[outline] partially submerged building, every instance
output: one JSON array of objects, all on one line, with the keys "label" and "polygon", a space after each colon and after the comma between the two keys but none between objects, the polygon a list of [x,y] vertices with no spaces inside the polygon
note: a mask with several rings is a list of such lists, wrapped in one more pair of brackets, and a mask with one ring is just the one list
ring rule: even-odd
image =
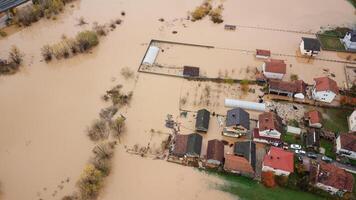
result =
[{"label": "partially submerged building", "polygon": [[336,153],[343,156],[353,159],[356,159],[356,132],[350,132],[352,133],[348,133],[340,134],[336,139]]},{"label": "partially submerged building", "polygon": [[195,127],[196,131],[202,132],[206,133],[208,131],[210,118],[210,113],[209,111],[205,109],[200,109],[202,110],[198,110],[197,114]]},{"label": "partially submerged building", "polygon": [[269,144],[279,144],[283,142],[281,140],[277,138],[267,137],[263,135],[260,135],[258,127],[257,129],[256,127],[253,131],[253,141],[255,142]]},{"label": "partially submerged building", "polygon": [[269,93],[274,94],[285,96],[298,98],[300,99],[304,99],[306,95],[306,88],[307,86],[305,82],[301,80],[293,81],[294,82],[289,82],[277,80],[269,80],[268,85]]},{"label": "partially submerged building", "polygon": [[259,135],[265,137],[279,139],[283,131],[283,127],[282,120],[276,113],[272,112],[265,112],[261,114],[260,113],[258,123]]},{"label": "partially submerged building", "polygon": [[262,71],[264,75],[267,79],[282,79],[283,77],[286,73],[286,65],[284,61],[285,60],[272,59],[271,60],[265,61],[263,65],[262,66]]},{"label": "partially submerged building", "polygon": [[334,99],[339,93],[339,89],[336,82],[328,77],[320,77],[314,79],[314,84],[312,90],[312,96],[315,100],[328,103],[331,103]]},{"label": "partially submerged building", "polygon": [[184,66],[183,69],[183,76],[186,77],[199,77],[200,70],[199,67],[188,66]]},{"label": "partially submerged building", "polygon": [[188,134],[187,149],[186,156],[191,157],[200,157],[201,153],[202,143],[202,139],[203,139],[201,135],[197,133],[193,133],[189,135]]},{"label": "partially submerged building", "polygon": [[159,53],[160,49],[159,47],[152,45],[150,45],[146,52],[144,59],[143,58],[142,64],[146,65],[151,66],[154,64],[157,57]]},{"label": "partially submerged building", "polygon": [[304,115],[304,119],[309,127],[317,128],[321,128],[322,126],[322,116],[320,112],[316,110],[312,110],[310,111],[305,113]]},{"label": "partially submerged building", "polygon": [[270,50],[256,49],[256,58],[259,58],[266,59],[270,58],[271,54],[271,51]]},{"label": "partially submerged building", "polygon": [[178,157],[184,157],[187,152],[188,136],[189,135],[184,135],[180,134],[175,137],[175,141],[173,149],[172,154]]},{"label": "partially submerged building", "polygon": [[224,157],[224,145],[222,141],[215,139],[214,140],[210,140],[208,141],[207,152],[207,164],[210,165],[215,166],[219,166],[223,163]]},{"label": "partially submerged building", "polygon": [[274,147],[272,146],[269,151],[264,157],[262,165],[262,171],[270,171],[274,173],[276,175],[282,175],[289,176],[289,174],[294,172],[294,153],[286,151],[280,148]]},{"label": "partially submerged building", "polygon": [[311,181],[314,185],[315,186],[332,194],[338,194],[341,196],[346,192],[352,192],[353,189],[354,179],[352,175],[344,170],[338,167],[333,164],[329,164],[324,162],[321,162],[311,166],[310,175],[310,179]]},{"label": "partially submerged building", "polygon": [[302,55],[313,56],[317,55],[320,51],[320,47],[321,47],[319,40],[315,38],[310,38],[302,37],[302,39],[300,45],[300,51]]},{"label": "partially submerged building", "polygon": [[246,158],[239,156],[231,154],[226,154],[225,157],[224,170],[231,173],[240,174],[245,176],[252,177],[254,176],[254,170],[249,162]]},{"label": "partially submerged building", "polygon": [[256,170],[256,144],[252,141],[245,141],[243,142],[236,142],[234,145],[234,154],[238,156],[243,157],[248,161],[254,171]]},{"label": "partially submerged building", "polygon": [[341,40],[344,45],[346,50],[354,52],[356,52],[356,30],[352,30],[352,31],[347,32],[343,39]]},{"label": "partially submerged building", "polygon": [[243,135],[247,134],[250,129],[250,121],[249,113],[244,110],[241,108],[235,108],[227,111],[226,121],[226,125],[223,131],[223,135],[231,137],[239,137]]}]

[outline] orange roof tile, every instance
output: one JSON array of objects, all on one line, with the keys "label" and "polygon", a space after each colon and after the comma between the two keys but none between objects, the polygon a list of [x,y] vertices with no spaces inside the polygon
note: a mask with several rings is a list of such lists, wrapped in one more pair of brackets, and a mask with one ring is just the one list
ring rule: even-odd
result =
[{"label": "orange roof tile", "polygon": [[263,165],[271,167],[271,168],[283,170],[283,171],[294,172],[294,154],[291,152],[286,151],[280,148],[274,147],[273,146],[269,149],[271,150],[265,156],[263,160]]}]

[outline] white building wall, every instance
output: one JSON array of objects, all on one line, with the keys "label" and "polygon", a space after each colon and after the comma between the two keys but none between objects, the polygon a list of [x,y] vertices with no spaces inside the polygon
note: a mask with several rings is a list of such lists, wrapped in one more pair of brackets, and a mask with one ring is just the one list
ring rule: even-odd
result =
[{"label": "white building wall", "polygon": [[267,171],[271,171],[276,175],[282,175],[289,176],[290,172],[278,169],[275,169],[269,166],[267,166],[263,165],[262,167],[262,171],[267,172]]},{"label": "white building wall", "polygon": [[341,141],[340,137],[341,136],[337,137],[336,142],[336,153],[337,153],[344,156],[349,158],[352,159],[356,160],[356,152],[347,150],[342,148],[341,145]]},{"label": "white building wall", "polygon": [[269,130],[259,131],[260,136],[268,137],[273,138],[280,139],[281,133],[279,131],[272,129],[274,130]]},{"label": "white building wall", "polygon": [[319,188],[332,194],[336,194],[339,190],[338,189],[331,186],[328,186],[324,184],[320,183],[316,183],[315,186]]},{"label": "white building wall", "polygon": [[[312,56],[312,51],[308,51],[304,49],[304,41],[302,40],[300,44],[300,51],[302,55],[311,56]],[[314,55],[318,54],[320,52],[318,51],[313,51]]]},{"label": "white building wall", "polygon": [[356,131],[356,110],[354,110],[352,114],[349,116],[348,120],[349,126],[349,130],[352,131]]},{"label": "white building wall", "polygon": [[331,103],[336,96],[336,94],[334,92],[330,91],[316,91],[315,88],[313,88],[312,93],[313,100],[314,99],[318,101],[324,102]]},{"label": "white building wall", "polygon": [[344,38],[342,40],[343,44],[344,42],[345,48],[347,48],[349,50],[356,50],[356,42],[351,42],[351,33],[347,33],[349,34],[346,34]]}]

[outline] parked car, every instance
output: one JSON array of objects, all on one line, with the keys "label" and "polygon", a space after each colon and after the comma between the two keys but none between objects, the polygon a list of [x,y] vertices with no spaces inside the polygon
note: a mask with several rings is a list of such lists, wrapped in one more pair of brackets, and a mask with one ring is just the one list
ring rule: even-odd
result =
[{"label": "parked car", "polygon": [[297,150],[301,150],[301,145],[295,144],[291,144],[290,147],[292,149]]},{"label": "parked car", "polygon": [[299,149],[295,150],[296,155],[297,154],[300,154],[305,155],[307,153],[305,151],[301,150],[297,150]]},{"label": "parked car", "polygon": [[308,152],[307,155],[307,157],[315,159],[318,157],[317,154],[316,154],[312,152]]},{"label": "parked car", "polygon": [[330,158],[326,156],[322,156],[321,160],[325,161],[326,162],[331,162],[334,161]]}]

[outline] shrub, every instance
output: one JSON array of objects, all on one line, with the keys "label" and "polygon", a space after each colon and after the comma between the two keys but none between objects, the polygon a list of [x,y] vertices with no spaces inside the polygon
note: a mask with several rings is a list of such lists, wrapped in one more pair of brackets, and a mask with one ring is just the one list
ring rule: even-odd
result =
[{"label": "shrub", "polygon": [[127,94],[121,93],[122,85],[118,85],[116,86],[110,90],[106,92],[106,95],[104,95],[104,100],[112,99],[111,100],[114,106],[115,105],[119,105],[121,106],[128,105],[131,100],[133,94],[134,93],[130,92]]},{"label": "shrub", "polygon": [[94,141],[97,141],[102,140],[107,138],[109,133],[108,130],[108,128],[106,122],[103,120],[97,120],[90,126],[92,127],[88,128],[87,133],[90,139]]},{"label": "shrub", "polygon": [[212,8],[212,7],[209,1],[205,1],[204,3],[203,1],[203,4],[197,7],[196,8],[192,13],[191,15],[194,22],[194,20],[199,20],[203,18],[207,15],[208,15]]},{"label": "shrub", "polygon": [[223,8],[223,6],[221,5],[216,8],[212,10],[211,11],[209,14],[209,15],[211,19],[214,23],[218,23],[219,24],[223,22],[222,15],[221,15]]},{"label": "shrub", "polygon": [[108,121],[112,119],[111,118],[117,113],[118,110],[119,109],[113,106],[111,106],[107,108],[101,110],[99,114],[100,118]]},{"label": "shrub", "polygon": [[93,29],[96,33],[96,34],[100,36],[104,36],[107,35],[107,30],[105,25],[101,25],[96,22],[94,22],[93,25]]},{"label": "shrub", "polygon": [[288,121],[288,125],[295,127],[299,127],[299,123],[296,119],[292,119]]},{"label": "shrub", "polygon": [[106,143],[102,143],[94,147],[93,152],[95,155],[95,159],[98,160],[107,160],[112,158],[114,151],[115,143],[109,142],[104,142]]},{"label": "shrub", "polygon": [[298,75],[296,74],[291,74],[290,76],[290,80],[293,81],[295,81],[299,79]]},{"label": "shrub", "polygon": [[279,176],[275,176],[275,181],[278,185],[282,187],[286,187],[288,183],[288,176],[280,175]]},{"label": "shrub", "polygon": [[271,188],[276,186],[275,180],[273,172],[269,171],[265,172],[262,172],[261,177],[262,175],[262,182],[265,186],[266,187]]},{"label": "shrub", "polygon": [[99,192],[102,187],[103,183],[103,175],[101,171],[97,169],[94,165],[90,164],[85,167],[83,174],[78,182],[78,185],[82,199],[92,199],[97,197]]},{"label": "shrub", "polygon": [[53,54],[52,49],[49,45],[46,45],[41,48],[41,52],[42,56],[45,61],[49,61],[53,59],[52,58]]},{"label": "shrub", "polygon": [[14,63],[18,65],[20,65],[22,63],[23,59],[24,56],[16,46],[12,46],[12,47],[9,53],[9,60]]},{"label": "shrub", "polygon": [[247,93],[249,89],[249,80],[244,80],[246,79],[242,80],[241,80],[240,84],[241,86],[241,90],[245,93]]},{"label": "shrub", "polygon": [[118,138],[125,129],[125,122],[126,118],[122,116],[120,116],[114,120],[110,122],[110,127],[113,131],[112,137],[113,136],[114,138]]},{"label": "shrub", "polygon": [[98,37],[96,32],[92,31],[81,31],[83,32],[79,32],[76,37],[76,41],[77,41],[79,49],[82,52],[84,52],[97,45],[98,45],[99,42]]},{"label": "shrub", "polygon": [[0,31],[0,37],[6,37],[7,35],[7,33],[1,30]]},{"label": "shrub", "polygon": [[121,74],[125,79],[129,79],[133,77],[134,75],[134,73],[130,68],[126,67],[121,69]]}]

